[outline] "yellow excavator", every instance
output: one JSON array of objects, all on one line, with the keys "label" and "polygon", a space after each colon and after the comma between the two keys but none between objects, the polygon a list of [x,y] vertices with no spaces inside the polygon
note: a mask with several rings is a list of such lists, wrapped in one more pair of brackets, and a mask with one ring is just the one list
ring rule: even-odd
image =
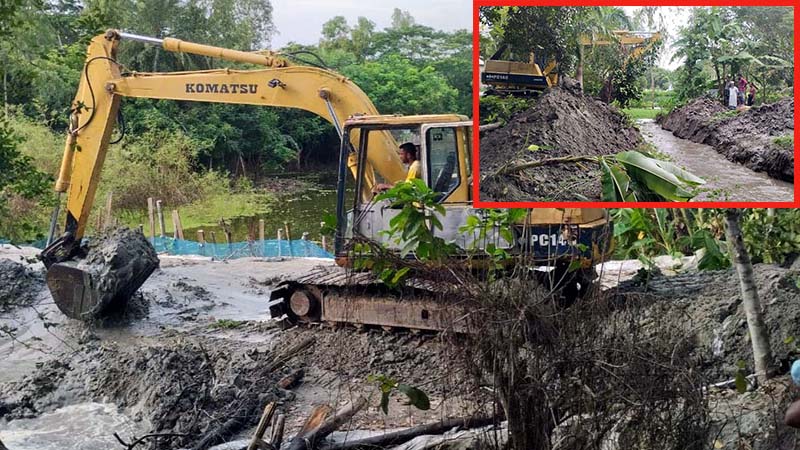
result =
[{"label": "yellow excavator", "polygon": [[[400,211],[385,201],[376,201],[372,192],[377,183],[393,183],[404,179],[407,173],[398,155],[398,141],[417,143],[422,179],[436,194],[446,213],[440,217],[443,227],[436,235],[465,249],[479,248],[486,243],[458,231],[472,215],[481,218],[487,211],[473,208],[471,171],[472,121],[463,115],[449,114],[404,116],[380,115],[366,94],[347,78],[324,68],[294,65],[284,56],[270,51],[253,53],[191,43],[172,38],[158,39],[112,30],[91,39],[77,94],[72,106],[65,150],[55,190],[67,194],[64,233],[53,241],[58,210],[54,211],[50,244],[40,255],[47,268],[47,283],[57,305],[64,313],[93,310],[86,307],[101,296],[131,296],[156,267],[136,264],[126,285],[104,283],[102,270],[89,273],[77,264],[86,252],[82,242],[122,97],[259,105],[305,109],[332,123],[341,137],[339,150],[335,247],[336,262],[304,276],[288,279],[271,292],[270,305],[271,315],[295,322],[340,322],[437,331],[451,326],[455,310],[447,304],[409,298],[400,299],[369,273],[352,274],[348,267],[349,245],[355,237],[374,240],[399,253],[400,245],[381,233]],[[564,279],[569,278],[576,288],[586,288],[594,272],[593,265],[609,250],[610,223],[605,209],[532,209],[514,228],[511,242],[497,235],[489,241],[514,253],[530,254],[541,271],[561,273]],[[165,73],[127,72],[117,60],[117,49],[122,39],[160,46],[166,51],[187,53],[263,67],[249,70],[222,69]],[[356,193],[352,204],[346,204],[346,181],[352,177]],[[360,296],[339,295],[354,284],[362,287]]]},{"label": "yellow excavator", "polygon": [[[481,75],[481,82],[488,86],[484,95],[500,95],[527,96],[536,95],[549,88],[558,84],[557,62],[553,59],[530,52],[528,62],[513,61],[503,59],[509,50],[509,45],[503,44],[498,49],[485,63]],[[581,36],[579,44],[583,47],[617,45],[624,49],[626,56],[622,66],[623,69],[631,61],[641,56],[661,39],[660,33],[654,32],[619,30],[614,30],[609,36],[596,39],[590,36]]]}]

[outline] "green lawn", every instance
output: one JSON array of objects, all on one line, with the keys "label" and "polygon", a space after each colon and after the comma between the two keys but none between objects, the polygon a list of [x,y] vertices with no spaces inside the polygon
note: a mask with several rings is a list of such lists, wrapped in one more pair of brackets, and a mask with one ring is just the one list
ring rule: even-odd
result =
[{"label": "green lawn", "polygon": [[658,109],[642,108],[629,108],[621,110],[632,119],[630,120],[645,119],[654,119],[658,113],[663,111]]}]

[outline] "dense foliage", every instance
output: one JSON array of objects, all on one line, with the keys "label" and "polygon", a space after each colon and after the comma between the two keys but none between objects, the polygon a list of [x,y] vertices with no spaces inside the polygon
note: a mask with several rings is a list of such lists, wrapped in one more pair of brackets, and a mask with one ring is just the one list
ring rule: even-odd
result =
[{"label": "dense foliage", "polygon": [[675,44],[677,58],[686,58],[677,72],[676,88],[681,99],[693,98],[715,89],[721,92],[724,84],[738,75],[744,75],[747,80],[755,82],[760,91],[756,101],[770,100],[793,85],[793,57],[794,13],[792,7],[711,7],[693,9],[688,25],[680,30],[679,37]]}]

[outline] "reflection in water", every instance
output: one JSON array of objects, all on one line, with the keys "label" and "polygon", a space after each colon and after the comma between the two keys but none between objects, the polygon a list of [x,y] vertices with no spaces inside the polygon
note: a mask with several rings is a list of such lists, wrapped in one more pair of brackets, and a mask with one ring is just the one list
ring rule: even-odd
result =
[{"label": "reflection in water", "polygon": [[[320,224],[326,214],[335,214],[336,204],[336,173],[312,173],[302,178],[311,182],[314,187],[300,191],[281,192],[276,194],[276,200],[268,204],[269,212],[251,217],[242,217],[231,220],[225,218],[231,229],[233,241],[246,241],[249,234],[258,240],[258,223],[260,218],[265,221],[265,239],[275,239],[278,229],[283,229],[285,220],[289,224],[293,239],[300,239],[304,231],[309,233],[308,239],[316,241],[320,239]],[[205,239],[210,239],[210,232],[215,232],[218,243],[224,243],[224,235],[221,226],[206,226],[202,227],[183,230],[187,240],[195,240],[197,229],[204,229]],[[352,192],[348,192],[347,206],[352,207]]]},{"label": "reflection in water", "polygon": [[112,434],[116,432],[126,440],[135,435],[142,436],[145,431],[144,424],[137,424],[124,415],[118,412],[116,407],[108,404],[92,403],[83,403],[60,408],[50,413],[45,413],[34,419],[20,419],[5,423],[0,422],[0,439],[10,450],[61,450],[65,449],[86,450],[106,450],[121,447]]},{"label": "reflection in water", "polygon": [[707,181],[704,192],[697,197],[694,201],[772,201],[789,202],[793,200],[793,184],[771,178],[765,173],[753,171],[742,165],[729,161],[710,146],[675,137],[670,131],[664,130],[652,120],[645,119],[636,121],[645,139],[652,144],[661,152],[670,156],[673,162]]}]

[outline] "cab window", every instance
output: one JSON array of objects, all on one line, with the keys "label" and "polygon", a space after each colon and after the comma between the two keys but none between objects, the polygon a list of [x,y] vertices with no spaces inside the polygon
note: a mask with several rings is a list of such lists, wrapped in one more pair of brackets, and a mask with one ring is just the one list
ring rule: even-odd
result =
[{"label": "cab window", "polygon": [[431,128],[427,130],[426,135],[428,178],[427,182],[431,189],[440,194],[440,200],[446,198],[461,183],[458,156],[458,147],[456,135],[456,128],[449,127],[447,128]]}]

